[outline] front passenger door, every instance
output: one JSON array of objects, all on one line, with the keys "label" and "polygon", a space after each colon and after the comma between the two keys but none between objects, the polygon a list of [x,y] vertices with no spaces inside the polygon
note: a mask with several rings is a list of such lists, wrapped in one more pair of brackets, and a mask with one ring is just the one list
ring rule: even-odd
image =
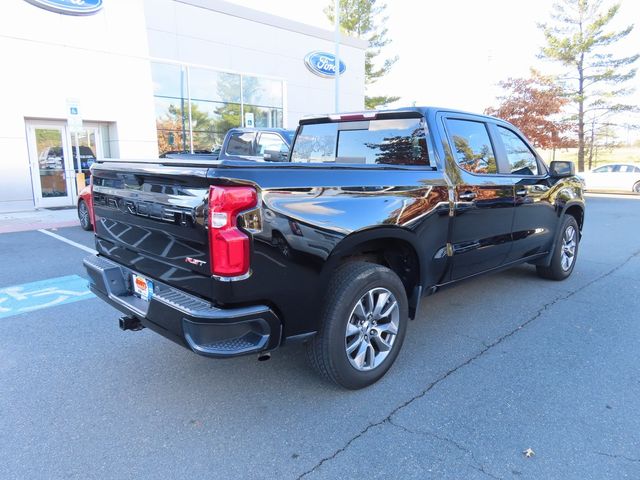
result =
[{"label": "front passenger door", "polygon": [[457,280],[501,266],[507,258],[511,244],[511,233],[514,210],[514,193],[513,180],[507,176],[499,174],[494,143],[486,123],[476,117],[466,116],[445,117],[447,135],[456,166],[449,169],[450,174],[458,178],[452,178],[456,185],[455,196],[455,207],[450,240],[453,250],[451,280]]},{"label": "front passenger door", "polygon": [[512,232],[513,242],[507,261],[516,261],[549,251],[554,239],[554,235],[557,230],[558,218],[546,170],[534,151],[515,129],[502,125],[492,125],[496,134],[499,154],[505,158],[504,167],[504,173],[511,175],[515,183],[515,197],[514,216]]},{"label": "front passenger door", "polygon": [[257,144],[256,155],[258,160],[277,161],[286,161],[289,153],[289,148],[281,136],[272,132],[262,132],[259,137]]}]

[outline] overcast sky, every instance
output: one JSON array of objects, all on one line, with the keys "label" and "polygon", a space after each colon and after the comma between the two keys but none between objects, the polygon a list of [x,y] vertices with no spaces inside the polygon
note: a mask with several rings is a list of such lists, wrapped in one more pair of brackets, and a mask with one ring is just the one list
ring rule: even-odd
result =
[{"label": "overcast sky", "polygon": [[[403,97],[396,105],[437,105],[479,112],[496,103],[495,96],[501,93],[496,83],[509,77],[528,76],[530,66],[549,72],[555,68],[552,64],[535,58],[544,39],[536,24],[548,20],[553,0],[438,0],[387,0],[388,35],[392,42],[384,51],[385,56],[399,55],[400,59],[388,75],[370,88],[369,93],[395,95]],[[262,0],[230,0],[257,10],[265,10],[267,4],[269,13],[328,29],[333,29],[322,10],[331,0],[277,0],[269,2]],[[618,27],[634,23],[638,24],[629,36],[614,47],[616,56],[640,52],[640,0],[622,0],[621,8],[614,25]],[[640,105],[640,74],[632,82],[638,91],[625,101]]]}]

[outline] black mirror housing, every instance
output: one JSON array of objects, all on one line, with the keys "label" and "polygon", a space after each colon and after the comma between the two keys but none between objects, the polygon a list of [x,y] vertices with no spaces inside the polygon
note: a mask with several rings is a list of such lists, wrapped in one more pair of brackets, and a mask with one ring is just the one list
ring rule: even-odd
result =
[{"label": "black mirror housing", "polygon": [[281,162],[286,160],[287,158],[287,154],[282,152],[278,150],[265,150],[263,157],[265,161],[270,161]]},{"label": "black mirror housing", "polygon": [[549,168],[551,176],[559,178],[567,177],[571,177],[575,175],[575,166],[573,162],[569,161],[552,161]]}]

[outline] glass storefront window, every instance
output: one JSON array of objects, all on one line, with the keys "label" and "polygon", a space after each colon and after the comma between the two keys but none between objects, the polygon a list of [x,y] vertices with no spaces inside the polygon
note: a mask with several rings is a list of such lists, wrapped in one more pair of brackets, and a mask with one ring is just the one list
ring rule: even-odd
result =
[{"label": "glass storefront window", "polygon": [[241,94],[240,75],[214,71],[200,68],[191,67],[189,70],[189,79],[190,95],[192,100],[203,100],[236,103],[240,103]]},{"label": "glass storefront window", "polygon": [[215,71],[209,69],[152,62],[151,66],[154,89],[158,146],[161,155],[170,152],[201,152],[215,150],[221,143],[228,129],[243,126],[242,113],[253,113],[255,126],[261,128],[274,128],[283,126],[283,81]]},{"label": "glass storefront window", "polygon": [[254,113],[254,123],[256,128],[280,128],[283,124],[283,111],[279,108],[273,108],[261,107],[253,105],[244,105],[244,113]]},{"label": "glass storefront window", "polygon": [[233,103],[211,102],[199,101],[191,101],[191,122],[193,137],[193,145],[194,151],[211,151],[221,146],[225,133],[230,129],[240,125],[240,121],[241,105]]},{"label": "glass storefront window", "polygon": [[165,64],[159,63],[151,63],[152,78],[154,87],[154,96],[160,96],[178,98],[186,97],[186,69],[178,65]]},{"label": "glass storefront window", "polygon": [[248,104],[269,107],[275,107],[282,108],[283,104],[282,91],[282,81],[270,79],[247,76],[243,76],[242,81],[243,103]]},{"label": "glass storefront window", "polygon": [[184,99],[173,99],[171,98],[155,97],[156,115],[156,126],[158,133],[158,144],[161,154],[169,151],[176,152],[181,152],[190,151],[189,130],[187,105]]},{"label": "glass storefront window", "polygon": [[157,135],[160,154],[161,155],[168,153],[182,153],[190,151],[190,134],[181,130],[158,130]]}]

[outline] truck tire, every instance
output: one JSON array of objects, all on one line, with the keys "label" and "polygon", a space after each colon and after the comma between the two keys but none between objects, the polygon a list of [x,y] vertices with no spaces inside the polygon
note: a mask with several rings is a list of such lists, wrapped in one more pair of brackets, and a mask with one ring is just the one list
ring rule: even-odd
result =
[{"label": "truck tire", "polygon": [[325,378],[347,389],[359,389],[370,385],[382,378],[397,358],[405,336],[408,320],[408,303],[404,286],[398,276],[391,270],[381,265],[361,261],[347,262],[337,269],[329,283],[322,311],[320,332],[307,344],[308,358],[312,366]]},{"label": "truck tire", "polygon": [[570,215],[565,215],[561,225],[560,235],[556,241],[554,252],[549,266],[537,266],[537,272],[540,277],[557,281],[567,279],[571,274],[575,265],[579,247],[580,233],[576,219]]}]

